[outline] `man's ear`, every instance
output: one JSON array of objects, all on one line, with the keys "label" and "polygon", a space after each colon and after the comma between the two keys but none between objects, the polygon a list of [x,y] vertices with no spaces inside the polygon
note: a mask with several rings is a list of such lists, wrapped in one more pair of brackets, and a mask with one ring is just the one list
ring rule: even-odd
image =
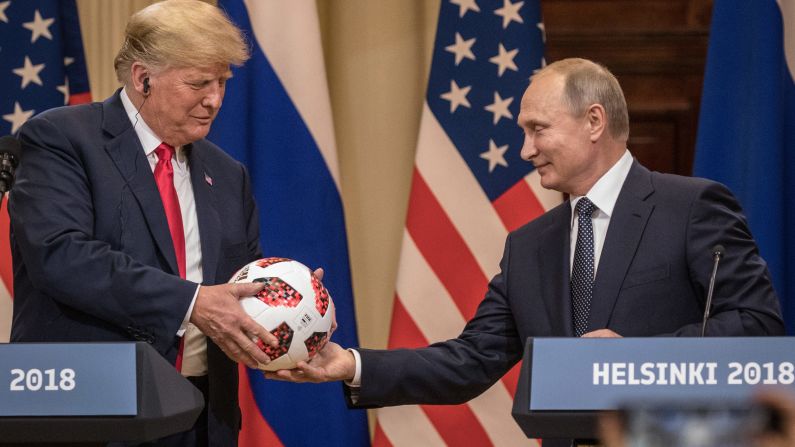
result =
[{"label": "man's ear", "polygon": [[587,118],[590,135],[590,139],[592,143],[596,143],[606,130],[607,122],[606,112],[604,108],[601,104],[591,104],[586,111],[586,118]]},{"label": "man's ear", "polygon": [[133,62],[130,68],[131,74],[131,87],[142,96],[148,96],[151,90],[150,79],[151,72],[146,66],[139,62]]}]

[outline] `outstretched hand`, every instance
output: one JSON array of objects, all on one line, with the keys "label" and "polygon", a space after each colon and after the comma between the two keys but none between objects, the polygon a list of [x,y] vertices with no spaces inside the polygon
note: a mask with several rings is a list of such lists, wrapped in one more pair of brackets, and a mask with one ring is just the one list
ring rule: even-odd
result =
[{"label": "outstretched hand", "polygon": [[243,363],[252,368],[257,368],[261,364],[268,364],[270,359],[257,345],[257,340],[272,346],[278,346],[277,338],[247,315],[238,301],[242,298],[255,295],[265,287],[263,283],[239,283],[210,286],[201,286],[191,315],[189,320],[217,344],[228,357],[235,361]]},{"label": "outstretched hand", "polygon": [[298,363],[296,368],[288,370],[280,370],[272,372],[265,372],[265,378],[300,383],[306,382],[317,383],[353,379],[355,372],[355,359],[352,353],[333,342],[330,342],[308,362],[302,361]]}]

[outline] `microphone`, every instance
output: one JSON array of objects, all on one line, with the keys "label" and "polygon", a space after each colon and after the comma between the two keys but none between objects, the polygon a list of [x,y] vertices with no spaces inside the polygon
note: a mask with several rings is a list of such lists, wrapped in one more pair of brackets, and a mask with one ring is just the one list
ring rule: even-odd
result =
[{"label": "microphone", "polygon": [[709,285],[701,331],[701,337],[705,337],[706,324],[710,313],[715,281],[718,267],[721,258],[723,257],[725,249],[722,245],[718,244],[713,246],[711,250],[714,263],[710,279]]},{"label": "microphone", "polygon": [[0,138],[0,198],[12,188],[14,181],[14,174],[18,163],[20,151],[20,143],[14,136],[4,136]]}]

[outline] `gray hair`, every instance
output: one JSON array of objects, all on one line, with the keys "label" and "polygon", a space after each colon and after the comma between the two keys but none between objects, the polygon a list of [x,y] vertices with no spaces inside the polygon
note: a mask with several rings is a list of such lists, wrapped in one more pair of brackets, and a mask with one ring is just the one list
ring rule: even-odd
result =
[{"label": "gray hair", "polygon": [[604,107],[608,120],[608,131],[613,138],[627,140],[629,133],[629,121],[627,104],[623,92],[617,79],[608,69],[600,64],[582,58],[569,58],[552,63],[541,70],[535,76],[548,72],[553,72],[564,76],[564,90],[563,99],[569,111],[574,115],[583,115],[591,104],[599,104]]}]

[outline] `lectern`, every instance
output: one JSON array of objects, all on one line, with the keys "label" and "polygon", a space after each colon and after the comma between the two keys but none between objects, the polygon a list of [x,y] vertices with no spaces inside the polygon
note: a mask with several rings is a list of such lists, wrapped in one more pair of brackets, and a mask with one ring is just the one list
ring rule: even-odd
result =
[{"label": "lectern", "polygon": [[514,418],[528,437],[545,438],[593,439],[598,437],[596,418],[599,411],[617,409],[625,405],[652,404],[656,402],[685,406],[693,402],[746,402],[758,385],[792,387],[795,383],[795,338],[786,337],[680,338],[654,337],[650,338],[531,338],[527,340],[520,376],[512,412]]},{"label": "lectern", "polygon": [[203,409],[204,401],[201,392],[185,379],[147,343],[24,343],[0,344],[0,445],[103,444],[112,441],[145,442],[189,429]]}]

